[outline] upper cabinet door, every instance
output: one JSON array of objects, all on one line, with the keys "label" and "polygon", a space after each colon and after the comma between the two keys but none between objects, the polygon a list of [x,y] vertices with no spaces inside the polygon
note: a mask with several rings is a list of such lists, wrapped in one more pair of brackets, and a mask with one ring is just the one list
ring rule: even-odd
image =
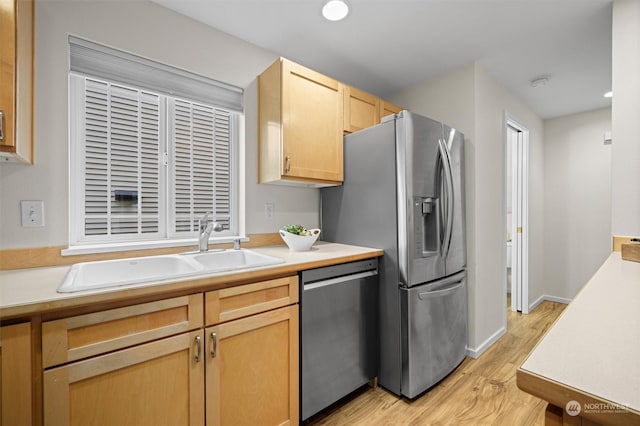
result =
[{"label": "upper cabinet door", "polygon": [[350,86],[346,86],[344,92],[344,132],[354,132],[374,125],[380,122],[380,99],[370,94]]},{"label": "upper cabinet door", "polygon": [[18,161],[31,164],[33,160],[33,136],[32,127],[33,105],[33,44],[34,0],[0,0],[0,126],[1,130],[0,141],[0,159],[4,161]]},{"label": "upper cabinet door", "polygon": [[283,135],[284,175],[293,178],[308,178],[320,180],[340,182],[343,180],[343,146],[342,142],[343,88],[339,82],[314,71],[285,60],[283,64],[283,118],[284,130]]},{"label": "upper cabinet door", "polygon": [[398,113],[403,110],[403,108],[392,103],[384,100],[381,100],[379,106],[379,113],[380,121],[386,116]]},{"label": "upper cabinet door", "polygon": [[320,187],[340,184],[343,179],[343,152],[342,148],[343,122],[343,85],[337,81],[307,68],[281,58],[273,64],[258,77],[259,151],[259,183],[300,184]]}]

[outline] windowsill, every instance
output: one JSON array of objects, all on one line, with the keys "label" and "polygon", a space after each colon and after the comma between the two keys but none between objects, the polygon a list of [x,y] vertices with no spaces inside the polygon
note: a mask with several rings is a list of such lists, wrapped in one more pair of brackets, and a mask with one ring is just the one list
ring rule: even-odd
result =
[{"label": "windowsill", "polygon": [[[66,256],[88,254],[116,252],[151,249],[178,247],[198,247],[197,239],[193,238],[188,239],[172,240],[160,240],[133,242],[123,242],[104,244],[91,244],[70,246],[66,249],[61,250],[61,255]],[[251,240],[246,236],[226,236],[224,237],[210,238],[209,245],[231,243],[239,237],[241,242],[247,242]]]}]

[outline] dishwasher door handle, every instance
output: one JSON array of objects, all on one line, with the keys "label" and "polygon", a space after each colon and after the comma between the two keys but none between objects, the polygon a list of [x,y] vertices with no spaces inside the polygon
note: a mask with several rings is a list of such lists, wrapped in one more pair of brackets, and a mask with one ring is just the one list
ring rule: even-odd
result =
[{"label": "dishwasher door handle", "polygon": [[314,289],[343,283],[348,281],[371,277],[378,275],[376,270],[369,271],[353,274],[343,276],[335,278],[320,281],[309,284],[303,284],[303,291],[311,290]]}]

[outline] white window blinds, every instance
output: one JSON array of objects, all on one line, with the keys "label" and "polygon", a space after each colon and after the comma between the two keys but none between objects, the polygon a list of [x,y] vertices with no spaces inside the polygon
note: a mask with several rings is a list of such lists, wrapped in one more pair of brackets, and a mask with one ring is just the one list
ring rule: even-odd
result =
[{"label": "white window blinds", "polygon": [[84,138],[84,231],[86,236],[106,236],[120,234],[158,236],[159,230],[160,140],[160,97],[155,94],[119,85],[87,78],[85,82],[84,99],[84,127],[82,131]]},{"label": "white window blinds", "polygon": [[233,227],[231,221],[231,159],[232,151],[231,142],[232,116],[229,112],[205,105],[183,100],[171,100],[170,105],[170,114],[173,118],[171,129],[171,144],[173,163],[172,184],[173,196],[172,209],[175,219],[174,233],[197,231],[198,219],[206,212],[213,212],[213,220],[221,224],[228,229]]}]

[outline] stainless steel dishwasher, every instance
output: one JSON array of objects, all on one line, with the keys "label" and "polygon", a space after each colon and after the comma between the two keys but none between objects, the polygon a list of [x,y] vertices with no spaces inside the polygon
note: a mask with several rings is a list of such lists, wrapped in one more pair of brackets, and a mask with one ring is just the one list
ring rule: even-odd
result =
[{"label": "stainless steel dishwasher", "polygon": [[301,272],[300,335],[301,420],[305,420],[336,401],[365,384],[377,375],[378,359],[378,259],[365,260],[314,269]]}]

